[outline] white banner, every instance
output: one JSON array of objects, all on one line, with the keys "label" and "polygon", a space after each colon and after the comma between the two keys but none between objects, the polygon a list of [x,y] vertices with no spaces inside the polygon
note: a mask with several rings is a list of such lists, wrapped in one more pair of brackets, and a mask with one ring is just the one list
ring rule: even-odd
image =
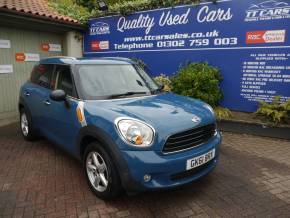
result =
[{"label": "white banner", "polygon": [[53,44],[47,43],[43,43],[41,46],[42,50],[48,52],[61,52],[62,50],[62,48],[60,44]]},{"label": "white banner", "polygon": [[11,65],[0,65],[0,74],[13,73],[13,66]]},{"label": "white banner", "polygon": [[40,60],[40,55],[39,54],[29,53],[25,53],[25,61],[29,61],[27,62],[32,61],[32,62],[35,61],[36,62]]},{"label": "white banner", "polygon": [[0,48],[11,48],[11,45],[10,40],[8,40],[0,39]]},{"label": "white banner", "polygon": [[35,53],[16,53],[15,56],[16,61],[19,62],[36,62],[40,60],[40,55]]},{"label": "white banner", "polygon": [[62,50],[61,45],[59,44],[49,44],[49,51],[57,52],[61,52]]}]

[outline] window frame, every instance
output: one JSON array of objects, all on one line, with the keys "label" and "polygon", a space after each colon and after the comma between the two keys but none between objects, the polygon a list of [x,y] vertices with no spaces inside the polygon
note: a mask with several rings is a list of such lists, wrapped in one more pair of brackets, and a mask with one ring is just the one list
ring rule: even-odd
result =
[{"label": "window frame", "polygon": [[[50,73],[49,81],[50,87],[51,85],[51,83],[55,69],[55,68],[54,64],[43,64],[39,63],[35,65],[31,73],[30,78],[30,82],[35,85],[48,90],[54,90],[54,87],[51,87],[50,88],[43,86],[36,82],[32,81],[32,77],[35,72],[40,65],[48,66],[52,66],[52,69]],[[36,80],[39,81],[39,78]]]},{"label": "window frame", "polygon": [[70,74],[72,81],[72,95],[74,96],[68,95],[66,96],[68,97],[76,100],[80,100],[78,94],[76,87],[74,78],[73,69],[72,65],[68,64],[64,64],[56,63],[58,64],[53,64],[54,66],[54,75],[56,78],[55,84],[54,85],[53,90],[56,90],[57,82],[58,84],[59,72],[57,76],[56,73],[57,75],[57,68],[58,66],[62,67],[64,66],[69,68]]},{"label": "window frame", "polygon": [[35,69],[41,65],[50,65],[53,67],[52,70],[51,74],[52,74],[50,78],[49,79],[49,83],[51,83],[52,79],[55,75],[57,66],[66,66],[69,68],[72,79],[73,93],[76,96],[73,96],[67,95],[68,98],[74,99],[79,101],[80,100],[77,89],[75,84],[74,73],[74,66],[70,64],[54,63],[47,63],[41,64],[43,63],[39,63],[35,65],[32,71],[30,76],[29,81],[33,84],[40,87],[51,91],[56,90],[56,82],[52,88],[48,88],[40,85],[39,84],[32,81],[31,79]]}]

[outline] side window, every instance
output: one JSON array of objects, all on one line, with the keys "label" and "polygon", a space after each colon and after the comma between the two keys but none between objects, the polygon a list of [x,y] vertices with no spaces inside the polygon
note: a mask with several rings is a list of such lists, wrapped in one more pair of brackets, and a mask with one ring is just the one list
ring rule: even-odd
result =
[{"label": "side window", "polygon": [[55,89],[60,89],[65,91],[67,95],[75,97],[73,86],[73,82],[71,74],[71,71],[69,66],[61,65],[56,65],[56,72],[55,70],[56,76],[56,84]]},{"label": "side window", "polygon": [[51,79],[53,71],[54,66],[53,65],[49,65],[39,64],[41,65],[36,65],[33,70],[31,76],[31,82],[39,85],[45,88],[51,89],[53,88],[53,84],[51,84]]}]

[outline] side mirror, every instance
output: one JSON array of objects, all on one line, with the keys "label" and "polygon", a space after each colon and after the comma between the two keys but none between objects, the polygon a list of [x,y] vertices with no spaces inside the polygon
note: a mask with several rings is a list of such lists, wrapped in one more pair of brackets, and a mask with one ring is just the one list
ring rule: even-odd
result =
[{"label": "side mirror", "polygon": [[66,95],[65,91],[61,90],[55,90],[51,92],[50,97],[52,100],[57,101],[66,101]]}]

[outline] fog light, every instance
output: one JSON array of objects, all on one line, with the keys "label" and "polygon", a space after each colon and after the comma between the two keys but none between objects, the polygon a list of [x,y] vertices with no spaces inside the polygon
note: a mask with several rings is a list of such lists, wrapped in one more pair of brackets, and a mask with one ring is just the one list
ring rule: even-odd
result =
[{"label": "fog light", "polygon": [[145,174],[143,178],[145,182],[149,182],[151,179],[151,175],[147,174]]}]

